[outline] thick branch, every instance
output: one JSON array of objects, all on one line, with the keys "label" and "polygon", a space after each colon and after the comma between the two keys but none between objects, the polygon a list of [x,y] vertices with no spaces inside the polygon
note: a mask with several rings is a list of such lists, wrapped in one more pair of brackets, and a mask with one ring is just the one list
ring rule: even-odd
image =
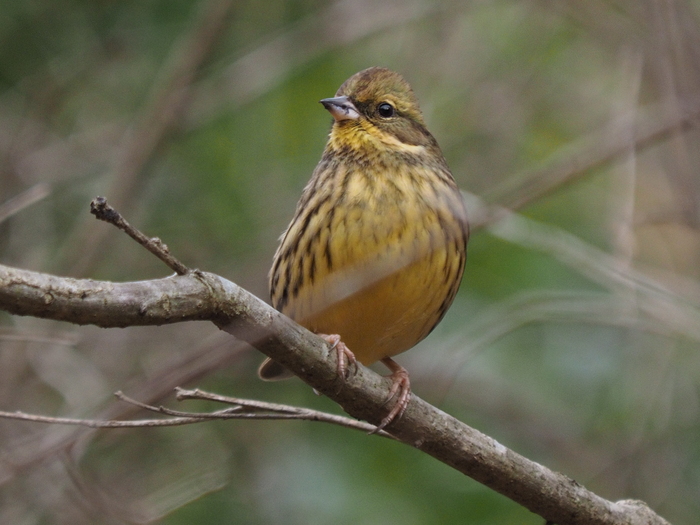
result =
[{"label": "thick branch", "polygon": [[[0,308],[17,315],[26,315],[105,327],[163,324],[189,320],[211,320],[224,330],[249,343],[288,368],[317,390],[337,402],[352,416],[377,424],[385,414],[384,404],[390,381],[363,367],[352,377],[340,385],[332,352],[324,341],[284,316],[253,295],[219,276],[202,272],[145,282],[115,283],[70,279],[0,266]],[[404,417],[390,425],[388,431],[402,442],[419,449],[519,503],[551,522],[561,525],[632,524],[666,524],[643,503],[629,501],[613,503],[590,492],[575,481],[527,459],[413,395]]]},{"label": "thick branch", "polygon": [[[211,320],[215,318],[218,310],[207,281],[208,275],[195,272],[186,276],[175,276],[158,280],[124,283],[63,278],[4,266],[0,266],[0,308],[13,314],[24,315],[63,321],[81,325],[91,324],[105,328],[148,325],[159,325],[191,320]],[[212,276],[215,283],[220,278]]]}]

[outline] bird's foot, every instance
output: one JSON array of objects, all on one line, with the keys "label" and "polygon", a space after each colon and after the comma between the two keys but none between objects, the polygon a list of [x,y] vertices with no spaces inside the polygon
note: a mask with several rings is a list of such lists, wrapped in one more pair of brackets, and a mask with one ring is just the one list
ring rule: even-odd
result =
[{"label": "bird's foot", "polygon": [[381,360],[392,372],[388,377],[392,380],[392,385],[384,405],[385,405],[395,398],[396,402],[386,417],[384,417],[380,423],[370,434],[376,433],[383,429],[392,422],[401,418],[409,404],[411,392],[410,381],[408,371],[390,358],[385,358]]},{"label": "bird's foot", "polygon": [[331,345],[331,349],[337,351],[337,368],[338,376],[343,379],[347,379],[351,374],[355,374],[358,369],[358,362],[353,352],[347,347],[338,334],[317,334],[321,337],[329,344]]}]

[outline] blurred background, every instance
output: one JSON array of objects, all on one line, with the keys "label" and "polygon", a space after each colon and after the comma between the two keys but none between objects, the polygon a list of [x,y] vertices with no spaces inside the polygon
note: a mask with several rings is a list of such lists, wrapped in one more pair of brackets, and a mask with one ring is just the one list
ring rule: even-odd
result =
[{"label": "blurred background", "polygon": [[[100,194],[147,234],[160,237],[184,264],[220,274],[267,300],[266,276],[277,242],[322,151],[332,119],[318,103],[354,72],[376,64],[398,70],[410,81],[467,201],[473,229],[464,283],[448,316],[427,340],[397,359],[410,370],[414,392],[523,455],[574,478],[606,499],[641,498],[674,524],[696,523],[700,508],[700,140],[700,2],[688,0],[537,1],[317,0],[126,0],[3,0],[0,17],[0,263],[72,277],[127,281],[165,277],[170,271],[124,235],[89,215],[89,200]],[[160,523],[165,524],[543,523],[539,517],[417,451],[385,439],[318,423],[229,421],[166,429],[94,430],[0,420],[0,524]],[[173,401],[172,387],[201,387],[218,393],[340,411],[298,380],[262,384],[254,373],[263,356],[206,323],[108,330],[2,315],[0,319],[0,410],[83,418],[147,417],[111,397],[116,389],[140,400],[186,410],[216,407]]]}]

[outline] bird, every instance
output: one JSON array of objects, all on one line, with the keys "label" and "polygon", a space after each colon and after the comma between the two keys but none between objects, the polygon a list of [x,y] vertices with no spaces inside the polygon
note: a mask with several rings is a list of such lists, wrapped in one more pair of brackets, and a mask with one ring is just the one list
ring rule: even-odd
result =
[{"label": "bird", "polygon": [[[337,351],[338,375],[346,378],[358,361],[366,366],[380,361],[390,370],[391,387],[386,400],[396,402],[376,428],[377,432],[402,416],[411,398],[410,374],[392,358],[416,345],[434,329],[453,302],[464,273],[469,229],[463,198],[437,142],[426,127],[415,93],[402,75],[384,67],[371,67],[353,75],[341,85],[334,97],[319,101],[334,119],[322,157],[303,191],[288,228],[283,233],[268,277],[272,307],[323,338]],[[261,365],[257,374],[264,380],[282,379],[294,375],[269,357]]]}]

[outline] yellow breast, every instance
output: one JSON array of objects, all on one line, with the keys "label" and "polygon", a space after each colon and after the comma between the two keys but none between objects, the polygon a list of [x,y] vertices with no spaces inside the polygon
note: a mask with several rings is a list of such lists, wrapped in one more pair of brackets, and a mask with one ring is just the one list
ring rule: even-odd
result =
[{"label": "yellow breast", "polygon": [[289,228],[277,253],[271,276],[273,306],[314,332],[339,335],[361,363],[368,364],[407,350],[424,338],[440,320],[451,303],[459,285],[464,267],[466,243],[466,222],[461,195],[448,174],[447,178],[436,177],[434,167],[412,166],[410,171],[395,165],[371,162],[372,169],[359,170],[342,166],[332,166],[333,184],[324,185],[330,190],[317,200],[322,204],[315,207],[306,205],[306,209],[315,209],[315,213],[297,214]]}]

